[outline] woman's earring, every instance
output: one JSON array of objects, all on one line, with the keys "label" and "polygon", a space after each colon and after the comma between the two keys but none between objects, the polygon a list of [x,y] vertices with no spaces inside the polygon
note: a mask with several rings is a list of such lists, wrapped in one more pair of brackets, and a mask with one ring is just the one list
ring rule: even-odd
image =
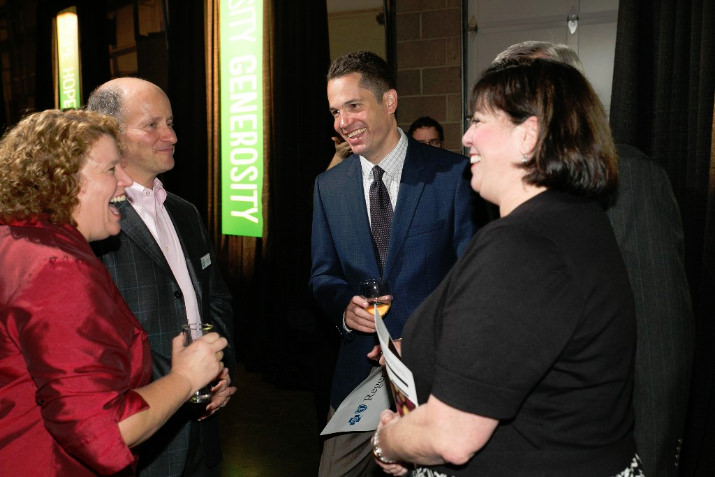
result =
[{"label": "woman's earring", "polygon": [[528,156],[525,154],[524,154],[521,159],[521,164],[526,164],[529,160]]}]

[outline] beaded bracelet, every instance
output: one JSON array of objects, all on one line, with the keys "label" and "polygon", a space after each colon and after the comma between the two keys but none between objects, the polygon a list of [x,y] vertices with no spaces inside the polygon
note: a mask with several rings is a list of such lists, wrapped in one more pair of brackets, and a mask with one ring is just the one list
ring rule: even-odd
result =
[{"label": "beaded bracelet", "polygon": [[372,440],[372,452],[375,458],[380,462],[384,464],[395,464],[399,461],[393,460],[388,459],[383,456],[383,452],[379,445],[379,434],[380,428],[378,428],[373,435]]}]

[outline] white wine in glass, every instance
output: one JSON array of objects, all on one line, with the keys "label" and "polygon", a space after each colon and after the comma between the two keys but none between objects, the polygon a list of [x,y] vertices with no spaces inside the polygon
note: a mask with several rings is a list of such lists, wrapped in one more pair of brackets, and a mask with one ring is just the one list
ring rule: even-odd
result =
[{"label": "white wine in glass", "polygon": [[371,307],[376,306],[381,317],[384,317],[390,308],[392,299],[387,283],[380,279],[374,278],[360,282],[360,292],[362,296],[366,298]]}]

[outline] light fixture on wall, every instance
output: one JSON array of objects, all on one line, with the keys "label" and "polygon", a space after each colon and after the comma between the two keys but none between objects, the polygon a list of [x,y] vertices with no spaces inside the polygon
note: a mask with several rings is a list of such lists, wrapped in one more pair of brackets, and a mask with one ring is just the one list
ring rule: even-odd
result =
[{"label": "light fixture on wall", "polygon": [[473,14],[469,21],[467,27],[467,31],[471,32],[472,33],[477,34],[478,30],[478,23],[476,18]]},{"label": "light fixture on wall", "polygon": [[578,12],[574,4],[571,8],[567,17],[567,25],[569,32],[573,35],[576,31],[578,27],[579,19]]}]

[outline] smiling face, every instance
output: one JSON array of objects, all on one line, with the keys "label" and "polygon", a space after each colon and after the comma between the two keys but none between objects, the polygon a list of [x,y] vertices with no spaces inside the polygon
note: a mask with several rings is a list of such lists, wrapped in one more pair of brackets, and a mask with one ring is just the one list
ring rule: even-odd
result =
[{"label": "smiling face", "polygon": [[529,187],[522,181],[526,171],[518,166],[525,153],[530,153],[533,146],[533,121],[530,120],[520,125],[514,125],[503,111],[481,111],[477,110],[474,114],[469,128],[463,136],[463,145],[469,149],[472,176],[471,186],[483,198],[499,206],[501,212],[511,209],[512,204],[520,202]]},{"label": "smiling face", "polygon": [[384,93],[379,102],[374,93],[360,85],[361,73],[351,73],[346,75],[332,79],[328,82],[327,91],[329,106],[334,119],[334,128],[349,144],[354,153],[361,155],[374,164],[378,163],[396,146],[400,136],[397,129],[394,113],[397,107],[397,92],[393,89],[389,90]]},{"label": "smiling face", "polygon": [[123,140],[125,149],[121,162],[133,180],[148,188],[152,188],[154,178],[159,174],[171,170],[174,166],[174,148],[177,138],[173,128],[173,116],[170,102],[164,92],[159,88],[151,83],[136,79],[131,79],[123,84],[124,93],[123,97],[122,118],[124,122]]},{"label": "smiling face", "polygon": [[130,186],[132,181],[120,165],[120,154],[116,143],[113,138],[107,135],[102,135],[90,149],[84,165],[80,171],[80,191],[78,195],[79,204],[75,209],[72,216],[77,223],[77,228],[88,241],[100,240],[120,233],[120,212],[110,203],[125,200],[124,188]]}]

